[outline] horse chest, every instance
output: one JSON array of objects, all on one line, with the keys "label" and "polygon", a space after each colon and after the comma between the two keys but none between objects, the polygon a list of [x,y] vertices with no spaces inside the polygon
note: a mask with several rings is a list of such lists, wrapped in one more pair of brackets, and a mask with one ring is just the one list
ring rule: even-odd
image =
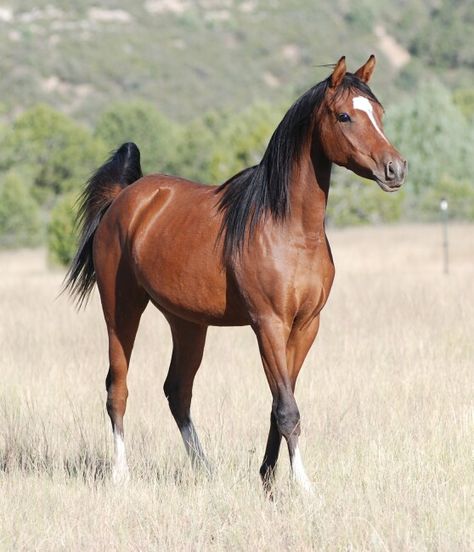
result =
[{"label": "horse chest", "polygon": [[300,260],[295,271],[293,282],[294,308],[297,317],[305,318],[317,315],[324,306],[329,295],[334,277],[334,267],[329,255],[320,255],[314,256],[310,255]]},{"label": "horse chest", "polygon": [[257,260],[240,265],[236,271],[236,280],[252,318],[256,318],[275,315],[289,324],[296,319],[304,321],[313,318],[317,315],[324,305],[329,294],[334,275],[334,269],[328,247],[325,241],[316,248],[300,247],[294,244],[276,247],[261,253]]}]

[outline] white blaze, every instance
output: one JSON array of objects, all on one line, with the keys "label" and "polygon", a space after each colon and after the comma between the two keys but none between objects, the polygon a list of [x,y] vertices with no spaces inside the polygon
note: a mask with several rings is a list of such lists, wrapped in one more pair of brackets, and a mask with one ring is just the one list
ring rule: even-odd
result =
[{"label": "white blaze", "polygon": [[353,105],[354,109],[364,111],[368,115],[369,119],[375,128],[377,132],[381,135],[384,140],[388,142],[388,140],[380,129],[374,116],[373,109],[372,105],[368,99],[368,98],[362,96],[358,96],[353,99]]}]

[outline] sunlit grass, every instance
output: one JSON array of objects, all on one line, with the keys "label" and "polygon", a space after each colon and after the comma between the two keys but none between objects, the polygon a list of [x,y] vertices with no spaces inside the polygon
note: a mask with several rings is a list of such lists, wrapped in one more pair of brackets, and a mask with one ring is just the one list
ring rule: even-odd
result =
[{"label": "sunlit grass", "polygon": [[224,549],[261,550],[471,550],[473,545],[474,353],[474,230],[472,226],[452,227],[451,275],[442,275],[440,231],[435,227],[412,226],[330,232],[337,273],[332,295],[323,314],[320,334],[300,375],[296,394],[303,420],[302,451],[308,473],[316,484],[316,498],[303,497],[289,482],[286,446],[282,448],[274,503],[267,501],[261,491],[258,473],[267,434],[271,400],[251,330],[211,328],[203,364],[196,381],[192,413],[215,473],[212,479],[192,473],[161,388],[171,353],[169,330],[157,310],[147,309],[137,340],[129,376],[130,396],[125,425],[132,480],[127,488],[114,488],[110,481],[111,433],[104,407],[107,342],[97,296],[85,312],[77,313],[65,297],[56,298],[63,274],[45,269],[42,251],[0,254],[1,353],[0,420],[0,550],[201,550]]}]

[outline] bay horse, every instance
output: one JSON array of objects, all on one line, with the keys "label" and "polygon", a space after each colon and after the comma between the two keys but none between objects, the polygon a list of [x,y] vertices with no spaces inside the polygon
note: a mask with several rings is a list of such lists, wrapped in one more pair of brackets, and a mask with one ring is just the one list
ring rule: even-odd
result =
[{"label": "bay horse", "polygon": [[202,359],[208,326],[250,325],[257,338],[263,367],[273,396],[269,433],[260,474],[265,488],[270,494],[282,437],[287,441],[293,478],[304,489],[311,490],[298,447],[300,416],[294,393],[299,370],[318,332],[321,310],[326,303],[334,277],[334,264],[325,231],[325,215],[332,163],[344,166],[358,175],[376,181],[385,192],[397,191],[405,179],[406,162],[385,136],[382,125],[383,108],[367,84],[376,64],[372,55],[354,74],[346,71],[345,57],[341,57],[328,78],[312,87],[292,105],[273,134],[260,163],[242,171],[217,188],[162,174],[142,176],[139,150],[134,143],[123,144],[90,179],[81,197],[79,216],[81,230],[78,249],[66,276],[65,285],[81,306],[97,282],[108,332],[109,348],[109,369],[106,379],[107,405],[114,436],[113,481],[126,481],[129,476],[125,452],[123,419],[128,395],[126,379],[134,341],[142,313],[150,301],[164,314],[172,330],[173,352],[163,390],[194,467],[208,465],[190,415],[193,382]]}]

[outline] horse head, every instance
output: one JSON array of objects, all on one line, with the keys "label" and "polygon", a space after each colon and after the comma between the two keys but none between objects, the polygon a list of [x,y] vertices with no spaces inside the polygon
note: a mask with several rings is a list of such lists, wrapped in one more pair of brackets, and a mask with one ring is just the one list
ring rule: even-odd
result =
[{"label": "horse head", "polygon": [[325,154],[330,161],[347,168],[360,176],[376,181],[383,190],[389,192],[398,190],[405,180],[407,169],[407,163],[386,137],[383,128],[382,119],[384,111],[382,106],[370,89],[368,83],[375,67],[375,57],[371,55],[366,63],[353,74],[346,71],[345,57],[341,57],[329,78],[324,99],[318,111],[318,129],[320,144]]}]

